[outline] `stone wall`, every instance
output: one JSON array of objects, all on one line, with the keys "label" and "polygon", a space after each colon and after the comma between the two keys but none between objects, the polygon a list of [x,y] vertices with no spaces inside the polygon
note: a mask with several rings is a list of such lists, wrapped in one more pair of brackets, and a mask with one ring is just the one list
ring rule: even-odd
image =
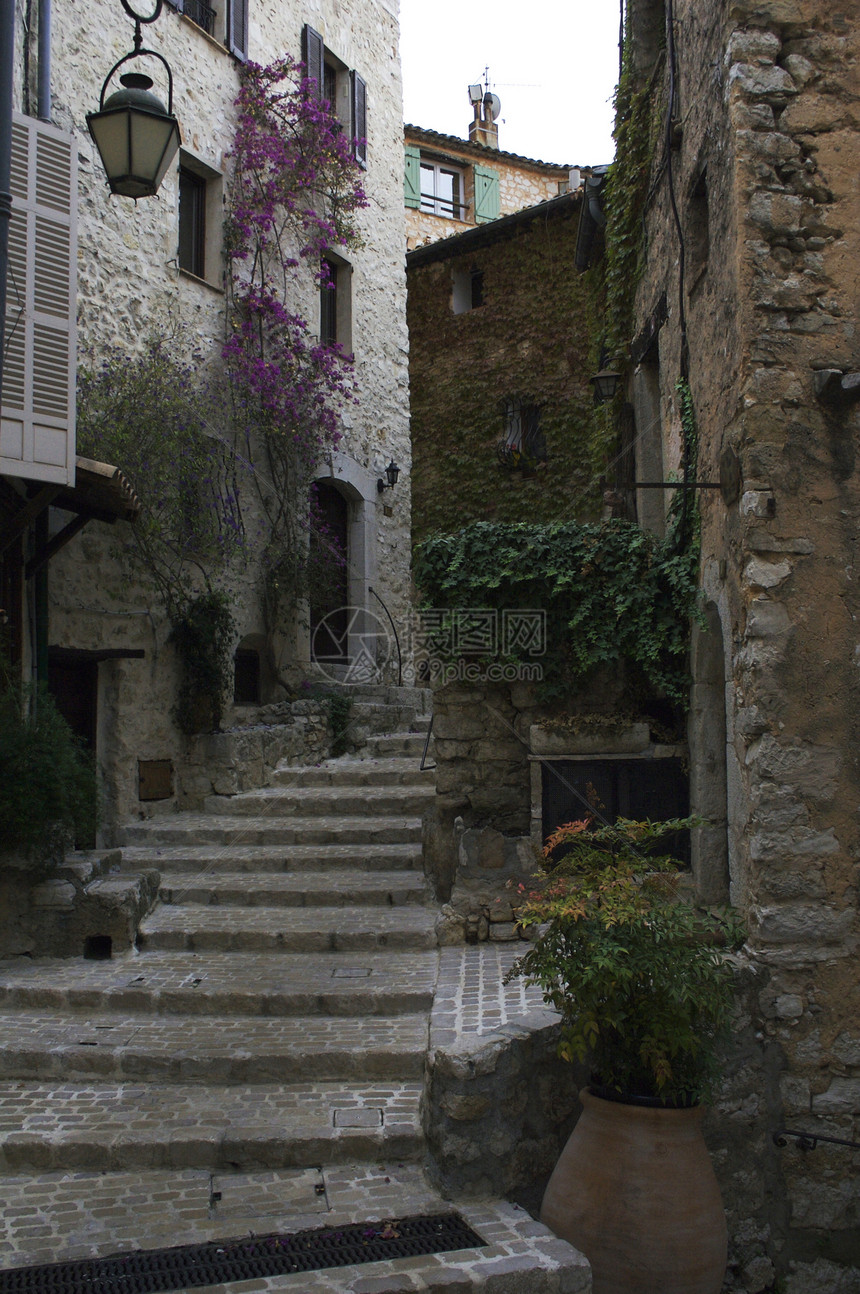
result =
[{"label": "stone wall", "polygon": [[122,851],[81,851],[70,855],[47,871],[37,869],[20,859],[0,854],[0,957],[45,956],[48,949],[52,957],[107,959],[113,954],[129,952],[134,948],[138,927],[157,899],[160,874],[156,869],[121,873]]},{"label": "stone wall", "polygon": [[[721,1153],[735,1240],[742,1252],[733,1273],[739,1290],[779,1288],[795,1294],[858,1288],[860,1265],[860,1183],[849,1153],[835,1149],[773,1148],[769,1133],[780,1123],[850,1139],[858,1136],[860,1078],[856,898],[858,771],[855,740],[858,702],[855,554],[860,492],[855,456],[860,418],[841,374],[860,371],[857,331],[860,238],[858,29],[849,12],[805,0],[680,0],[675,4],[678,100],[671,170],[687,255],[684,290],[691,388],[699,426],[698,480],[716,480],[730,450],[739,461],[744,485],[736,497],[702,492],[702,585],[722,638],[725,735],[702,723],[691,728],[692,763],[724,762],[731,899],[748,920],[750,959],[757,987],[749,999],[749,1028],[764,1060],[737,1071],[726,1116],[763,1150],[760,1165],[750,1164],[741,1139],[729,1140]],[[666,476],[677,466],[680,438],[676,383],[681,367],[677,232],[670,201],[665,145],[658,143],[646,220],[648,254],[638,293],[630,399],[650,384],[660,393],[653,407]],[[664,292],[669,314],[650,347],[648,338]]]},{"label": "stone wall", "polygon": [[617,675],[591,678],[589,688],[572,688],[565,701],[542,702],[536,684],[445,685],[434,692],[433,731],[436,766],[436,798],[425,818],[424,847],[425,867],[443,906],[439,927],[440,942],[503,942],[525,937],[517,922],[518,885],[528,883],[544,842],[542,814],[542,764],[567,759],[635,758],[648,760],[684,755],[684,746],[665,746],[653,736],[647,718],[636,721],[622,714],[623,679]]},{"label": "stone wall", "polygon": [[[370,204],[360,215],[362,246],[351,255],[350,282],[356,374],[360,403],[345,410],[339,451],[319,471],[342,482],[364,525],[355,596],[369,603],[368,583],[378,590],[397,623],[404,623],[410,595],[409,434],[402,188],[402,119],[397,12],[387,0],[359,0],[348,8],[321,0],[303,6],[256,0],[250,7],[249,57],[264,64],[287,50],[299,57],[302,23],[311,22],[346,66],[358,69],[368,84],[368,165],[364,181]],[[177,268],[178,173],[171,169],[157,197],[137,202],[110,197],[85,124],[110,65],[132,45],[133,25],[113,0],[96,0],[84,7],[72,0],[58,0],[53,9],[53,112],[56,123],[75,132],[79,150],[79,352],[83,361],[97,364],[106,347],[134,351],[150,333],[172,336],[179,351],[203,368],[218,367],[225,326],[222,264],[217,258],[203,283]],[[50,646],[91,650],[144,651],[144,660],[115,660],[99,665],[99,764],[108,801],[108,824],[136,809],[137,759],[179,759],[182,740],[171,719],[179,674],[163,611],[152,592],[138,587],[117,553],[129,545],[128,526],[92,522],[50,563]],[[239,77],[239,62],[186,17],[166,4],[159,21],[146,29],[146,43],[169,59],[174,73],[174,107],[180,123],[184,149],[227,183]],[[236,641],[264,632],[257,571],[245,570],[228,584],[237,626]],[[308,658],[307,635],[299,617],[282,639],[271,642],[275,671],[283,675]],[[298,274],[294,305],[316,329],[318,294],[309,269]],[[19,24],[17,108],[24,107],[23,44],[29,38],[32,71],[37,33]],[[377,496],[376,480],[392,457],[402,469],[400,490]],[[248,534],[260,527],[252,499],[246,506]]]},{"label": "stone wall", "polygon": [[271,784],[273,771],[282,763],[315,764],[329,757],[332,744],[331,724],[325,703],[317,701],[296,701],[265,707],[255,715],[243,716],[244,721],[221,732],[186,738],[178,771],[177,804],[184,809],[201,808],[207,795],[233,795]]},{"label": "stone wall", "polygon": [[[494,236],[492,223],[484,227],[482,241],[463,248],[440,246],[444,258],[408,266],[408,306],[413,454],[413,531],[416,541],[437,530],[454,531],[472,521],[543,521],[553,519],[591,519],[598,505],[590,458],[593,406],[588,367],[590,310],[586,282],[571,269],[576,241],[579,203],[573,198],[549,217],[509,230],[502,241]],[[546,443],[546,464],[529,473],[500,464],[496,447],[506,437],[505,401],[515,399],[540,406],[540,429]],[[475,269],[482,273],[483,305],[457,315],[452,308],[452,277]]]}]

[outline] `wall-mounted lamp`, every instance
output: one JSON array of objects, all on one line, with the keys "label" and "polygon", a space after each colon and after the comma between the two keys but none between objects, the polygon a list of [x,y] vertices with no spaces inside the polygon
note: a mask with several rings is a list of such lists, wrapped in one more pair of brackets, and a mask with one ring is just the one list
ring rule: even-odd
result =
[{"label": "wall-mounted lamp", "polygon": [[381,493],[387,489],[395,486],[398,480],[400,472],[399,466],[392,460],[385,469],[387,481],[379,477],[377,487],[378,492]]},{"label": "wall-mounted lamp", "polygon": [[592,376],[589,380],[594,390],[595,403],[605,403],[614,399],[622,375],[616,371],[604,367],[596,375]]},{"label": "wall-mounted lamp", "polygon": [[[141,25],[154,22],[161,14],[162,0],[155,0],[155,11],[149,16],[140,16],[126,0],[120,0],[124,9],[135,22],[134,49],[112,67],[102,86],[99,111],[87,115],[87,125],[101,157],[111,192],[135,199],[156,194],[181,142],[178,123],[173,114],[173,84],[171,68],[162,54],[142,47]],[[129,72],[119,78],[124,89],[116,91],[104,100],[108,85],[115,72],[126,62],[144,56],[157,58],[166,68],[168,80],[168,108],[151,92],[152,80],[143,73]]]}]

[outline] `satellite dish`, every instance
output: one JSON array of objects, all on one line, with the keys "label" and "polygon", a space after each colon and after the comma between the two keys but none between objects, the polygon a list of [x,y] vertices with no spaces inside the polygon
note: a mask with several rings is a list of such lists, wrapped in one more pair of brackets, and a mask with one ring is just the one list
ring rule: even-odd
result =
[{"label": "satellite dish", "polygon": [[[498,119],[501,109],[501,102],[499,97],[494,93],[488,96],[490,101],[489,105],[493,121]],[[487,96],[485,96],[485,105],[487,101]]]}]

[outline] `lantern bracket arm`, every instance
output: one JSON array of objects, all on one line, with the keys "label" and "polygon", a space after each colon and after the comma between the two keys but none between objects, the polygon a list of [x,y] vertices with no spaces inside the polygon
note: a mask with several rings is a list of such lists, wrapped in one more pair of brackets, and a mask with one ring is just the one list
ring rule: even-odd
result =
[{"label": "lantern bracket arm", "polygon": [[123,8],[126,12],[135,22],[138,26],[141,24],[149,24],[155,22],[160,15],[163,4],[163,0],[155,0],[155,8],[152,14],[148,16],[144,16],[137,13],[128,2],[128,0],[120,0]]},{"label": "lantern bracket arm", "polygon": [[119,68],[128,61],[141,57],[154,57],[162,63],[167,72],[168,84],[168,103],[167,107],[168,115],[173,115],[173,78],[170,66],[166,58],[157,51],[144,48],[135,48],[135,50],[123,56],[110,70],[102,86],[99,104],[99,111],[103,110],[107,88],[111,79]]}]

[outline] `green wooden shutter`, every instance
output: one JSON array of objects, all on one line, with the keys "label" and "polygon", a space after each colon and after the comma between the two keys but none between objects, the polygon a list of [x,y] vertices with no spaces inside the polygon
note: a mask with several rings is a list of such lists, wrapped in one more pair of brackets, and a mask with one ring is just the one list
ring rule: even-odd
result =
[{"label": "green wooden shutter", "polygon": [[420,182],[420,150],[417,146],[405,145],[405,205],[410,208],[420,208],[421,203]]},{"label": "green wooden shutter", "polygon": [[480,223],[496,220],[500,214],[499,176],[495,171],[477,164],[474,168],[475,220]]}]

